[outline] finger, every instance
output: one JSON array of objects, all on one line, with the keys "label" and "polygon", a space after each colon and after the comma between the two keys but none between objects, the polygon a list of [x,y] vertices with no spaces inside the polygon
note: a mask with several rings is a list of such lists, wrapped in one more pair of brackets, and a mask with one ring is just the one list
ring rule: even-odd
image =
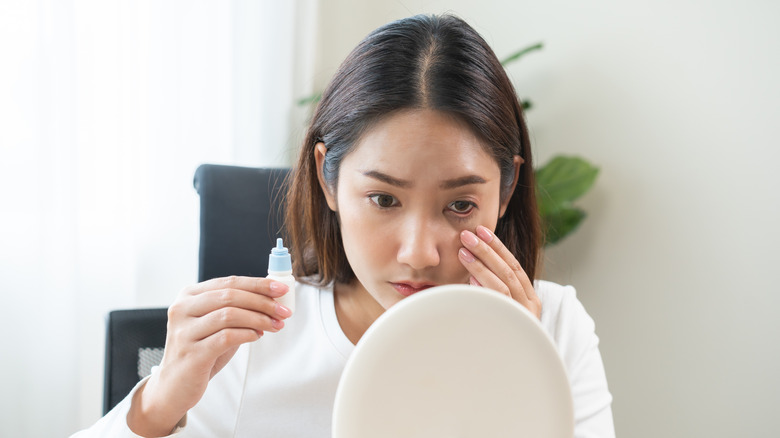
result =
[{"label": "finger", "polygon": [[197,284],[184,290],[187,295],[197,295],[211,290],[222,289],[238,289],[277,298],[283,295],[288,291],[288,287],[280,282],[260,277],[229,276],[227,277],[215,278]]},{"label": "finger", "polygon": [[272,298],[243,290],[237,289],[224,289],[220,290],[214,290],[205,292],[189,299],[190,307],[187,312],[189,316],[200,317],[222,308],[234,307],[262,313],[277,318],[285,319],[291,316],[292,312],[288,309],[280,304]]},{"label": "finger", "polygon": [[533,287],[533,283],[514,255],[487,227],[481,225],[476,228],[476,235],[496,252],[510,267],[520,282],[524,292],[530,300],[536,297],[535,291]]},{"label": "finger", "polygon": [[469,283],[473,285],[486,287],[497,291],[513,299],[510,288],[488,268],[485,265],[482,261],[477,258],[466,248],[459,249],[459,257],[463,264],[471,275]]},{"label": "finger", "polygon": [[250,329],[234,328],[227,328],[215,333],[204,339],[202,343],[211,353],[214,357],[218,357],[228,351],[242,344],[249,342],[254,342],[260,338],[263,334]]},{"label": "finger", "polygon": [[[500,256],[498,252],[470,231],[465,230],[461,232],[461,241],[468,251],[473,254],[476,262],[470,262],[466,267],[478,281],[487,287],[496,288],[500,291],[506,290],[512,298],[525,305],[528,299],[514,266],[509,262]],[[515,265],[519,268],[519,263],[512,257]],[[495,237],[492,240],[503,246]],[[497,277],[498,282],[491,277]]]},{"label": "finger", "polygon": [[193,321],[193,323],[189,328],[187,337],[193,341],[197,342],[207,338],[216,333],[226,329],[250,329],[259,333],[264,331],[277,332],[284,327],[284,322],[279,319],[274,318],[262,313],[236,308],[231,307],[219,309]]}]

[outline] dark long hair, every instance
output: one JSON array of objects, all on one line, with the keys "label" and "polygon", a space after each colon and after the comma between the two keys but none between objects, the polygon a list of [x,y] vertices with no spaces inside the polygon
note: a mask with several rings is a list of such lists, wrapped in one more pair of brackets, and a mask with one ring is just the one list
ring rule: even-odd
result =
[{"label": "dark long hair", "polygon": [[[403,110],[428,109],[445,112],[466,122],[499,165],[501,176],[501,199],[511,196],[506,212],[497,222],[496,235],[516,257],[530,278],[534,280],[541,237],[528,132],[514,88],[493,51],[479,34],[463,20],[450,15],[437,16],[419,15],[390,23],[369,34],[346,58],[327,87],[315,111],[300,153],[287,196],[288,204],[286,223],[292,252],[297,255],[293,268],[296,278],[308,277],[318,284],[352,281],[354,275],[344,252],[337,213],[330,210],[318,182],[314,148],[322,141],[327,149],[323,167],[324,181],[335,191],[343,158],[351,152],[363,134],[381,119]],[[514,155],[523,157],[516,189],[510,193],[514,177]]]}]

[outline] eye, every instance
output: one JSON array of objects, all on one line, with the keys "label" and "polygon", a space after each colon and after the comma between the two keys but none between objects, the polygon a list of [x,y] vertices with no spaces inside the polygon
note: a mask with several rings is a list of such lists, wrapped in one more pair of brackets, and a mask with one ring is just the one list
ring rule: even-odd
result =
[{"label": "eye", "polygon": [[448,208],[452,211],[460,215],[464,215],[469,213],[477,205],[470,201],[459,200],[453,202],[448,205]]},{"label": "eye", "polygon": [[376,205],[381,208],[389,208],[397,205],[398,202],[393,196],[385,194],[375,194],[369,196],[369,199]]}]

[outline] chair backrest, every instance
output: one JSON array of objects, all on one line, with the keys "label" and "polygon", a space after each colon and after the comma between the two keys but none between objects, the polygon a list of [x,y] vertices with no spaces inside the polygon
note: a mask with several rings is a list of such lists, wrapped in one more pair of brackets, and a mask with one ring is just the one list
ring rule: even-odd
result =
[{"label": "chair backrest", "polygon": [[286,203],[285,196],[286,179],[290,169],[253,168],[204,164],[195,171],[194,185],[200,196],[199,281],[231,275],[267,276],[268,256],[278,237],[283,235],[283,214]]},{"label": "chair backrest", "polygon": [[135,309],[111,311],[108,316],[106,334],[105,368],[104,381],[103,414],[109,412],[117,403],[121,401],[140,380],[150,373],[152,366],[159,364],[165,343],[167,319],[167,309],[163,308],[155,309]]},{"label": "chair backrest", "polygon": [[[200,232],[198,281],[231,275],[266,276],[268,257],[277,237],[283,236],[283,214],[286,203],[284,198],[286,179],[290,169],[270,169],[204,164],[195,171],[194,186],[200,196]],[[165,342],[167,319],[167,308],[118,310],[110,312],[107,320],[104,393],[104,414],[121,401],[138,382],[149,373],[152,366],[159,364]]]}]

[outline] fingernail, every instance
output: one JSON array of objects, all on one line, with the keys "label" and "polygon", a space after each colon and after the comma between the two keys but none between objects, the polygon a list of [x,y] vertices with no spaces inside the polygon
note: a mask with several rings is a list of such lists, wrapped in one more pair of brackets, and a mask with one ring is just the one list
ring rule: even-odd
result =
[{"label": "fingernail", "polygon": [[479,236],[483,241],[488,243],[492,241],[493,237],[493,233],[487,228],[481,225],[477,227],[476,232],[477,236]]},{"label": "fingernail", "polygon": [[476,277],[471,276],[469,280],[469,282],[471,285],[478,286],[483,286],[474,278]]},{"label": "fingernail", "polygon": [[471,263],[475,261],[475,258],[471,252],[464,248],[460,248],[459,253],[460,257],[466,262]]},{"label": "fingernail", "polygon": [[275,313],[281,317],[286,318],[291,317],[292,313],[290,309],[282,305],[277,302],[275,305]]},{"label": "fingernail", "polygon": [[284,322],[276,319],[271,319],[272,326],[273,328],[278,330],[283,328],[284,326]]},{"label": "fingernail", "polygon": [[272,292],[282,293],[287,292],[289,288],[286,284],[280,282],[274,281],[273,280],[270,284],[270,288]]},{"label": "fingernail", "polygon": [[478,239],[472,232],[465,230],[461,232],[461,239],[464,244],[465,245],[469,247],[475,247],[478,243]]}]

